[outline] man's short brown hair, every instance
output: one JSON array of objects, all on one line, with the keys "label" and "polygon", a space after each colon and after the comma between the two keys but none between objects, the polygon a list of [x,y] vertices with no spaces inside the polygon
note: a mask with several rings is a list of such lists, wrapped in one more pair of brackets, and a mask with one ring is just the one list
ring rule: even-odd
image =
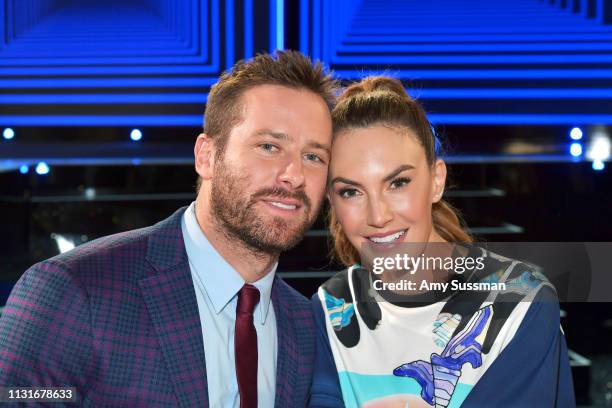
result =
[{"label": "man's short brown hair", "polygon": [[[320,96],[326,103],[331,111],[335,103],[335,96],[337,88],[337,82],[326,71],[320,62],[313,63],[310,58],[297,51],[285,50],[287,51],[276,51],[273,55],[265,53],[259,54],[249,61],[240,60],[229,70],[223,73],[217,83],[213,85],[209,93],[204,115],[204,133],[214,140],[217,156],[222,157],[231,129],[240,122],[242,109],[240,98],[246,90],[259,85],[278,85],[296,89],[304,89],[309,90]],[[198,192],[201,181],[198,177]]]}]

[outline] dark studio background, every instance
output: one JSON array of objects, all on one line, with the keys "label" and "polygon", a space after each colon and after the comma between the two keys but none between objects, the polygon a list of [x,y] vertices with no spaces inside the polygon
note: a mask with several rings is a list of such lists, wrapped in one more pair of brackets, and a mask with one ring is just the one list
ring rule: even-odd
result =
[{"label": "dark studio background", "polygon": [[[28,267],[69,247],[109,234],[154,224],[194,199],[193,144],[202,124],[206,95],[220,73],[238,59],[278,48],[298,49],[326,63],[347,83],[371,72],[384,72],[401,78],[411,94],[422,101],[445,144],[451,179],[445,197],[461,211],[471,231],[483,241],[554,242],[610,241],[612,214],[612,174],[609,159],[612,107],[612,0],[439,0],[423,1],[329,0],[80,0],[0,0],[0,129],[4,137],[0,139],[0,305],[4,304],[13,284]],[[612,406],[612,305],[608,303],[564,303],[562,323],[570,349],[577,397],[583,406]],[[291,284],[308,296],[340,266],[329,262],[326,229],[322,216],[300,245],[282,257],[279,271]],[[140,141],[130,140],[134,128],[142,132]]]}]

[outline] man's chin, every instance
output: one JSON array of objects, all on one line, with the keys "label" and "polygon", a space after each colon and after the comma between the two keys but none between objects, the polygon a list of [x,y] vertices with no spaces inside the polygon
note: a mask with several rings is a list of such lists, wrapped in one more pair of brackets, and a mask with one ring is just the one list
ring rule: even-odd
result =
[{"label": "man's chin", "polygon": [[303,235],[300,231],[291,233],[292,234],[288,233],[285,229],[282,234],[275,234],[273,238],[268,240],[271,245],[275,245],[282,249],[281,252],[286,251],[296,246],[303,239]]},{"label": "man's chin", "polygon": [[291,225],[281,226],[275,224],[274,226],[270,226],[266,229],[265,238],[258,240],[260,249],[276,253],[284,252],[296,246],[304,238],[305,229],[299,225],[289,226]]},{"label": "man's chin", "polygon": [[250,241],[248,240],[244,240],[245,243],[256,251],[261,252],[272,255],[278,255],[291,249],[297,245],[301,240],[296,240],[292,241],[286,240],[261,240],[259,239]]},{"label": "man's chin", "polygon": [[276,216],[265,216],[260,218],[266,231],[270,231],[276,235],[289,237],[293,235],[299,235],[308,230],[310,223],[307,222],[306,217],[300,217],[288,218]]}]

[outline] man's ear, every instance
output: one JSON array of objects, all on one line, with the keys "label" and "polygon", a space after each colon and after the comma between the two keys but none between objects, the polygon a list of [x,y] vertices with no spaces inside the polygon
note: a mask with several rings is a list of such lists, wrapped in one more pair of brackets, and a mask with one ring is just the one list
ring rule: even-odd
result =
[{"label": "man's ear", "polygon": [[441,200],[444,191],[447,174],[447,169],[444,161],[440,159],[437,159],[433,167],[433,174],[432,181],[433,185],[432,192],[432,203],[436,203]]},{"label": "man's ear", "polygon": [[214,142],[212,138],[206,134],[203,133],[198,136],[194,147],[195,169],[199,176],[204,180],[209,180],[212,178],[214,165]]}]

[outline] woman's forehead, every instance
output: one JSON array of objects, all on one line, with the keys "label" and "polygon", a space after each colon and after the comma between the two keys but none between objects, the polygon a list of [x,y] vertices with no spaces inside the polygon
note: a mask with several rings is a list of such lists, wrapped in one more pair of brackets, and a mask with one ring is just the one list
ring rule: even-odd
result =
[{"label": "woman's forehead", "polygon": [[355,167],[376,165],[376,167],[393,167],[401,163],[407,163],[415,166],[425,160],[425,151],[413,132],[408,129],[379,125],[370,127],[350,129],[341,132],[336,136],[332,149],[331,170],[341,171]]}]

